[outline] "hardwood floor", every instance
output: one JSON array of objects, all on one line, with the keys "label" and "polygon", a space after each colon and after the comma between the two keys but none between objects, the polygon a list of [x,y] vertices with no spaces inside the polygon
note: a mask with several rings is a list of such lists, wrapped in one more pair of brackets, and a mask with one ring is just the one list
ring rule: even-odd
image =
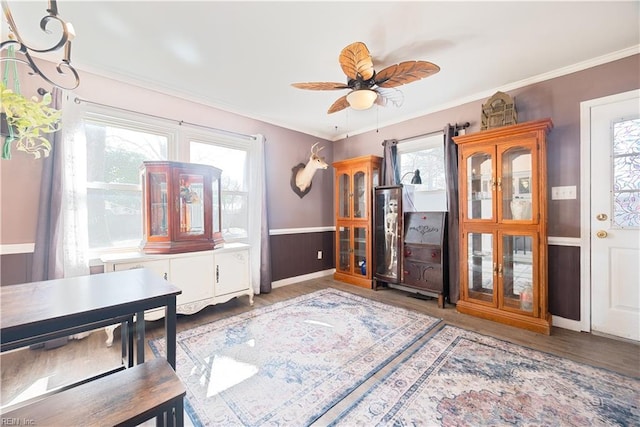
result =
[{"label": "hardwood floor", "polygon": [[[274,289],[270,294],[256,295],[254,306],[250,308],[247,297],[240,297],[223,304],[205,308],[201,312],[188,316],[178,316],[178,332],[192,328],[196,326],[321,289],[331,287],[389,304],[421,312],[441,319],[447,323],[580,362],[608,369],[629,376],[640,378],[640,344],[553,327],[551,335],[547,336],[458,313],[452,304],[440,310],[435,299],[425,300],[414,298],[404,291],[389,289],[374,291],[338,282],[327,276]],[[77,381],[99,372],[117,367],[120,363],[119,328],[117,328],[113,347],[105,346],[106,334],[101,330],[95,331],[85,339],[71,340],[67,345],[51,350],[26,348],[0,354],[1,381],[0,394],[2,407],[15,403],[31,393],[39,394],[47,390]],[[163,321],[147,322],[147,340],[163,336]],[[147,344],[145,352],[147,359],[155,357]]]}]

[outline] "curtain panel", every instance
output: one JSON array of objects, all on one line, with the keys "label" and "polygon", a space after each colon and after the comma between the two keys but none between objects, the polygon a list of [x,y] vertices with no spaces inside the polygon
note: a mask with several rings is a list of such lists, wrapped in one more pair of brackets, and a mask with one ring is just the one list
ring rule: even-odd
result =
[{"label": "curtain panel", "polygon": [[452,138],[457,135],[457,126],[453,126],[449,124],[444,128],[445,168],[447,200],[448,205],[447,224],[448,269],[448,283],[449,285],[448,298],[449,303],[454,304],[459,300],[460,293],[459,256],[459,204],[458,171],[458,148]]},{"label": "curtain panel", "polygon": [[[62,193],[62,176],[64,168],[63,162],[62,131],[58,131],[47,135],[52,147],[50,155],[42,160],[43,165],[37,217],[36,233],[33,258],[31,280],[40,281],[62,278],[64,273],[63,264],[61,231]],[[51,107],[60,110],[62,105],[62,91],[55,87],[52,91],[52,100]]]},{"label": "curtain panel", "polygon": [[255,141],[252,142],[250,175],[250,189],[251,199],[257,202],[255,208],[249,208],[249,241],[251,248],[251,281],[256,294],[272,292],[271,258],[270,253],[266,185],[266,172],[265,149],[266,141],[264,135],[255,135]]}]

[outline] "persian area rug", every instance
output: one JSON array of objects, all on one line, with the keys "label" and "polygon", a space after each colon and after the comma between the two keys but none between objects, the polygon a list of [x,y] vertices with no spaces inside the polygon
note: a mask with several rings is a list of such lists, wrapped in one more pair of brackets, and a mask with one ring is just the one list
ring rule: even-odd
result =
[{"label": "persian area rug", "polygon": [[[288,425],[301,426],[310,424],[438,324],[440,320],[423,314],[380,303],[334,289],[326,289],[200,326],[177,334],[177,372],[187,389],[185,408],[194,425],[245,426]],[[157,357],[164,351],[164,339],[149,341]]]},{"label": "persian area rug", "polygon": [[445,326],[372,387],[337,419],[332,425],[363,426],[389,425],[446,426],[603,426],[614,425],[623,426],[640,425],[640,380],[578,363],[451,326]]}]

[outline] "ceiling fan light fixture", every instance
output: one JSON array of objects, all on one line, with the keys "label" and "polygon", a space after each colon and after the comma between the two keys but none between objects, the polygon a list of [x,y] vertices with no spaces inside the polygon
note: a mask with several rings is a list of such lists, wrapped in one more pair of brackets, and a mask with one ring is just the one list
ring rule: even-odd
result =
[{"label": "ceiling fan light fixture", "polygon": [[349,93],[346,98],[348,102],[352,109],[359,110],[365,110],[371,108],[376,100],[378,95],[375,91],[368,89],[361,89],[359,90],[355,90]]}]

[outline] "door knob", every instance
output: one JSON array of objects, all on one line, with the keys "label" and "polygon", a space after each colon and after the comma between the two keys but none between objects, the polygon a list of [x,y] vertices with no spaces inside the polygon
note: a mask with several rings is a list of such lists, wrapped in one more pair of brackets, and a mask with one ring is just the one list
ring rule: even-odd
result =
[{"label": "door knob", "polygon": [[607,220],[608,216],[606,214],[602,213],[601,213],[596,216],[596,219],[600,221],[604,221]]},{"label": "door knob", "polygon": [[605,238],[609,235],[608,234],[605,230],[600,230],[596,232],[596,236],[599,238]]}]

